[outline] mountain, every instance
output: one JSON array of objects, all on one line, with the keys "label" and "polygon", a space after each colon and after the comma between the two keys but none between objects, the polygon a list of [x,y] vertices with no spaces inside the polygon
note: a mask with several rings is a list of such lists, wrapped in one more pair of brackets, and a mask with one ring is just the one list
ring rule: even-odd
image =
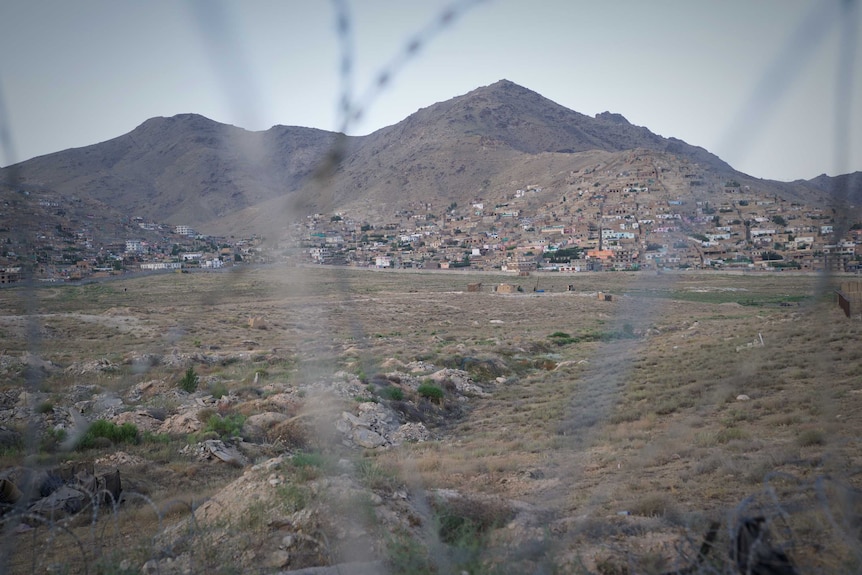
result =
[{"label": "mountain", "polygon": [[731,178],[736,175],[732,168],[715,155],[677,139],[660,137],[645,128],[632,125],[619,114],[604,113],[593,118],[568,109],[510,81],[503,80],[417,111],[401,122],[356,140],[354,151],[346,159],[339,174],[330,183],[331,205],[318,201],[309,203],[322,212],[338,205],[353,212],[367,212],[374,206],[407,206],[430,202],[435,204],[462,201],[475,194],[495,201],[494,190],[524,179],[522,172],[535,172],[536,163],[548,162],[559,170],[565,162],[578,169],[585,160],[577,155],[589,151],[619,152],[636,149],[666,152],[707,167],[722,177]]},{"label": "mountain", "polygon": [[195,114],[183,114],[168,118],[159,117],[148,120],[128,134],[97,144],[38,157],[15,166],[18,185],[26,189],[54,190],[63,194],[84,196],[107,203],[123,213],[158,221],[199,224],[282,194],[296,191],[336,140],[336,134],[308,128],[276,126],[264,132],[251,132],[232,126],[221,124]]},{"label": "mountain", "polygon": [[676,139],[665,139],[642,127],[633,126],[622,115],[606,112],[593,118],[568,109],[505,79],[494,84],[472,91],[467,94],[421,110],[409,117],[385,135],[400,133],[406,139],[411,139],[423,132],[443,138],[447,135],[478,136],[516,151],[531,154],[550,152],[571,154],[590,150],[621,151],[639,148],[676,153],[717,169],[731,171],[730,166],[706,151]]},{"label": "mountain", "polygon": [[501,202],[514,187],[531,183],[546,187],[562,182],[567,174],[638,150],[654,154],[664,162],[692,164],[716,185],[729,180],[756,185],[760,192],[805,201],[824,200],[830,185],[801,182],[790,184],[755,179],[738,172],[715,155],[677,139],[660,137],[646,128],[632,125],[622,115],[606,112],[591,117],[572,111],[512,82],[504,80],[419,110],[398,124],[356,138],[309,128],[277,126],[262,132],[251,132],[192,114],[150,119],[129,133],[106,142],[38,157],[0,171],[6,180],[13,176],[16,187],[91,198],[128,215],[175,224],[184,223],[212,233],[250,230],[283,223],[287,214],[349,212],[357,217],[384,218],[398,211],[471,200],[478,197]]},{"label": "mountain", "polygon": [[827,193],[830,197],[843,198],[848,202],[855,205],[862,204],[862,172],[858,172],[831,177],[825,174],[816,177],[807,182],[814,187]]}]

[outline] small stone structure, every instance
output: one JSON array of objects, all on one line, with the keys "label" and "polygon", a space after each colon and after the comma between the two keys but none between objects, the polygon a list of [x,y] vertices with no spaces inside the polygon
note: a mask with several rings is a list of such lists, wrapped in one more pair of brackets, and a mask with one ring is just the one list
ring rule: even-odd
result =
[{"label": "small stone structure", "polygon": [[836,292],[837,302],[847,317],[862,317],[862,281],[846,281],[841,283],[840,287]]}]

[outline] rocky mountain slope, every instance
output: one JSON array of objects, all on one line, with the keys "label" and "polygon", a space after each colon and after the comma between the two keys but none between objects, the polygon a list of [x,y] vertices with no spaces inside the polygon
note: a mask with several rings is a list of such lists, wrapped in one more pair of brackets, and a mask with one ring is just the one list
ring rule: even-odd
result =
[{"label": "rocky mountain slope", "polygon": [[[715,155],[677,139],[661,137],[610,112],[591,117],[572,111],[512,82],[504,80],[420,110],[399,123],[360,138],[307,128],[278,126],[262,132],[251,132],[192,114],[150,119],[129,133],[106,142],[38,157],[0,171],[3,179],[22,189],[49,190],[104,202],[120,212],[158,221],[189,224],[212,233],[243,231],[284,220],[285,213],[349,211],[359,217],[379,217],[429,203],[444,205],[481,196],[493,202],[515,183],[552,169],[560,171],[578,169],[591,161],[582,154],[598,151],[614,153],[643,149],[667,154],[684,162],[695,163],[717,180],[757,181],[759,189],[796,199],[821,201],[829,187],[805,182],[785,183],[756,180],[738,172]],[[326,180],[313,177],[336,149],[338,155]]]},{"label": "rocky mountain slope", "polygon": [[168,118],[152,118],[128,134],[99,144],[34,158],[15,167],[17,183],[25,189],[51,189],[69,195],[84,196],[108,203],[118,211],[152,220],[198,224],[257,203],[281,193],[295,191],[303,180],[315,167],[335,139],[335,134],[306,128],[276,126],[264,132],[250,132],[193,114],[184,114]]},{"label": "rocky mountain slope", "polygon": [[808,183],[834,197],[844,198],[851,204],[858,205],[862,200],[862,172],[856,172],[833,177],[823,174],[812,179]]}]

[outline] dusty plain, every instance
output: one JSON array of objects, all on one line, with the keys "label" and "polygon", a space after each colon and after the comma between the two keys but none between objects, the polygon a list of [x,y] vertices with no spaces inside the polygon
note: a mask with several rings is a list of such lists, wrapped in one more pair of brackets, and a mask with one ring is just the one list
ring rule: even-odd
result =
[{"label": "dusty plain", "polygon": [[[742,517],[765,516],[773,542],[790,556],[800,573],[855,572],[862,566],[860,471],[862,458],[862,321],[846,318],[834,303],[830,279],[815,275],[684,273],[493,274],[262,266],[223,272],[153,275],[81,285],[54,285],[0,290],[0,385],[9,419],[0,424],[21,434],[22,444],[3,451],[2,468],[49,468],[69,462],[119,466],[127,495],[119,507],[20,528],[5,514],[1,572],[119,572],[270,573],[357,561],[380,573],[663,573],[694,566],[691,572],[736,573],[728,551]],[[187,435],[148,433],[134,442],[70,450],[51,440],[66,423],[71,390],[86,388],[92,397],[122,397],[119,411],[149,410],[160,422],[192,405],[221,422],[277,410],[304,428],[256,438],[206,428]],[[350,445],[334,430],[340,412],[357,413],[363,402],[390,406],[403,421],[421,422],[429,431],[427,438],[370,449]],[[231,485],[252,484],[254,465],[275,492],[262,491],[213,524],[195,514]],[[407,385],[444,368],[464,371],[483,393],[458,393],[442,384],[442,398]],[[206,432],[245,447],[246,464],[230,465],[190,454]],[[698,559],[697,550],[712,521],[720,525],[712,551]],[[330,381],[355,382],[324,402],[314,391]],[[197,390],[183,396],[176,388],[190,366],[199,378]],[[342,484],[348,503],[327,506],[328,490]],[[509,295],[493,291],[502,282],[522,288]],[[158,393],[130,395],[130,390],[151,388]]]}]

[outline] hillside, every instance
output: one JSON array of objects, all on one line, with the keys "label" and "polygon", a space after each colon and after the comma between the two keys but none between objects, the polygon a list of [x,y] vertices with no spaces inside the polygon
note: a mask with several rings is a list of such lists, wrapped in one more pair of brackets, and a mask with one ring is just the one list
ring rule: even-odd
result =
[{"label": "hillside", "polygon": [[[310,128],[276,126],[264,132],[251,132],[192,114],[150,119],[131,132],[102,143],[38,157],[0,171],[0,176],[22,189],[55,191],[65,196],[86,197],[107,204],[121,213],[173,224],[189,224],[213,234],[250,232],[254,227],[283,225],[287,215],[349,211],[359,218],[379,218],[430,203],[444,205],[481,196],[491,201],[500,201],[511,185],[531,180],[547,188],[551,174],[543,178],[541,165],[560,171],[579,169],[590,161],[581,154],[597,151],[618,153],[639,149],[663,153],[672,161],[695,164],[715,182],[734,179],[745,184],[756,182],[759,192],[808,203],[823,202],[828,188],[803,182],[786,183],[757,180],[735,171],[717,156],[675,138],[663,138],[608,111],[592,118],[568,109],[512,82],[504,80],[420,110],[397,124],[363,137],[349,137]],[[326,180],[313,177],[337,141],[343,145],[337,167]]]},{"label": "hillside", "polygon": [[856,172],[833,177],[823,174],[807,182],[811,185],[833,197],[843,198],[852,205],[859,205],[862,201],[862,172]]},{"label": "hillside", "polygon": [[102,143],[38,157],[16,166],[19,185],[24,189],[57,191],[64,195],[84,196],[107,203],[121,212],[159,221],[198,224],[271,198],[281,193],[295,191],[320,160],[334,140],[336,134],[305,128],[276,126],[264,132],[250,132],[193,114],[185,114],[167,118],[152,118],[129,133]]}]

